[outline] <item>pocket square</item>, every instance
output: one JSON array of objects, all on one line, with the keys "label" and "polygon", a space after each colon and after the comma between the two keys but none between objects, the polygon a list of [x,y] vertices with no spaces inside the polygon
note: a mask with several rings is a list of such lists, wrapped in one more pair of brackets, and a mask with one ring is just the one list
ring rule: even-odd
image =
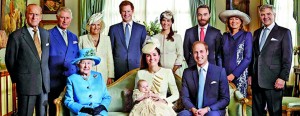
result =
[{"label": "pocket square", "polygon": [[218,82],[215,81],[213,81],[209,84],[214,84]]},{"label": "pocket square", "polygon": [[46,46],[49,46],[49,43],[46,43]]},{"label": "pocket square", "polygon": [[73,44],[77,44],[78,42],[77,41],[73,41]]},{"label": "pocket square", "polygon": [[277,39],[273,38],[271,38],[271,41],[279,41]]}]

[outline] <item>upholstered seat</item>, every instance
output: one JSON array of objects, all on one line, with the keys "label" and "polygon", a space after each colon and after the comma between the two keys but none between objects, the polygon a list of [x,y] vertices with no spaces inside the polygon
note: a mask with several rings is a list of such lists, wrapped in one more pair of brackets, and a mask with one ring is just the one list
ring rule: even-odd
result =
[{"label": "upholstered seat", "polygon": [[282,104],[282,110],[286,111],[286,115],[289,116],[291,116],[291,113],[295,111],[300,111],[300,98],[296,97],[283,97]]},{"label": "upholstered seat", "polygon": [[240,91],[237,90],[236,86],[232,83],[230,81],[229,85],[230,95],[230,102],[227,108],[228,116],[247,116],[247,105],[248,99],[243,96],[240,92]]}]

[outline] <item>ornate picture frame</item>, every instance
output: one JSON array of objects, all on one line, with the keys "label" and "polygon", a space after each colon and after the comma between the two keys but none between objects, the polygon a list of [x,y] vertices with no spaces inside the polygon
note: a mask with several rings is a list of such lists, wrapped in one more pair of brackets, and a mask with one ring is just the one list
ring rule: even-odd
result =
[{"label": "ornate picture frame", "polygon": [[60,7],[64,7],[65,5],[65,0],[40,0],[40,5],[42,9],[44,15],[45,14],[56,14],[57,11]]},{"label": "ornate picture frame", "polygon": [[40,27],[44,27],[43,28],[48,30],[53,28],[53,27],[57,25],[57,20],[42,20],[39,24]]}]

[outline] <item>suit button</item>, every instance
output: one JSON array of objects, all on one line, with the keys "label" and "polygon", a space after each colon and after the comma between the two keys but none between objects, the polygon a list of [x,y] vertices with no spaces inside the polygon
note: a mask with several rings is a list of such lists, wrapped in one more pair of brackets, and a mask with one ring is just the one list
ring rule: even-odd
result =
[{"label": "suit button", "polygon": [[87,90],[88,89],[91,87],[87,86]]},{"label": "suit button", "polygon": [[92,103],[90,103],[89,106],[92,106]]},{"label": "suit button", "polygon": [[92,95],[89,95],[89,98],[92,98]]}]

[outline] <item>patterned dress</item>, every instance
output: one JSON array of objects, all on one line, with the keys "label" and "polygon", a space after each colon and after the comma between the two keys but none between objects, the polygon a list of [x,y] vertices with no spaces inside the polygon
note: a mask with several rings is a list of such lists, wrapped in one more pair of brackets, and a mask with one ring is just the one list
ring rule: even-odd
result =
[{"label": "patterned dress", "polygon": [[247,95],[247,83],[248,71],[248,67],[251,61],[252,55],[252,35],[250,32],[246,32],[242,30],[241,30],[233,36],[231,33],[226,32],[223,34],[222,43],[222,52],[221,56],[222,60],[222,65],[226,70],[227,75],[233,74],[235,77],[233,81],[232,81],[236,86],[239,91],[245,96]]}]

